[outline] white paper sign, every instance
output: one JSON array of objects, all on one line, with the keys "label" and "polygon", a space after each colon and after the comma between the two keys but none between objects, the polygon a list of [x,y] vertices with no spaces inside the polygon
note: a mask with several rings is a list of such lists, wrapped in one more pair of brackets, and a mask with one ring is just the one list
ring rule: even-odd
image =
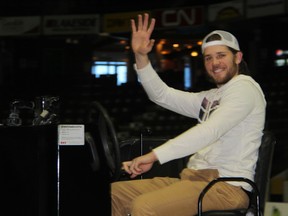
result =
[{"label": "white paper sign", "polygon": [[84,129],[84,125],[76,124],[72,125],[64,124],[62,125],[58,125],[58,145],[84,145],[85,143]]},{"label": "white paper sign", "polygon": [[266,201],[265,206],[264,216],[288,216],[288,203],[272,202],[267,202]]}]

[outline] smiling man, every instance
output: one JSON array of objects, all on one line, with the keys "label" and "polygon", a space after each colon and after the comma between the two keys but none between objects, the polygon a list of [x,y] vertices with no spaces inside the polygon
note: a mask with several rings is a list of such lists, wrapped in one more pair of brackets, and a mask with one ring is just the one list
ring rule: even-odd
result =
[{"label": "smiling man", "polygon": [[[132,35],[132,47],[135,57],[135,69],[140,81],[150,100],[163,107],[178,113],[198,120],[198,124],[146,154],[135,158],[130,161],[123,162],[123,168],[133,178],[150,170],[156,160],[161,164],[172,160],[192,155],[186,167],[181,172],[179,178],[159,177],[148,179],[115,182],[111,184],[112,216],[119,216],[129,215],[136,216],[190,216],[197,214],[197,200],[202,189],[213,179],[219,177],[227,177],[242,176],[254,181],[255,168],[264,127],[266,100],[260,87],[248,74],[247,66],[242,58],[242,54],[237,39],[227,31],[217,30],[210,33],[203,39],[202,50],[206,72],[212,79],[217,87],[206,91],[198,92],[186,92],[169,87],[161,79],[151,65],[148,54],[152,50],[155,41],[150,38],[156,22],[154,18],[150,19],[148,14],[138,15],[138,26],[135,21],[131,19]],[[212,187],[210,192],[205,196],[203,210],[229,209],[247,207],[249,199],[247,194],[252,189],[242,182],[227,183],[222,182]]]}]

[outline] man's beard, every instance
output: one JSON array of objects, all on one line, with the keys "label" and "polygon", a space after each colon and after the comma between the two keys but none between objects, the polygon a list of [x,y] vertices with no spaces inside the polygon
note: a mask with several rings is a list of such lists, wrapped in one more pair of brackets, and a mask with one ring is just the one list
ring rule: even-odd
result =
[{"label": "man's beard", "polygon": [[217,77],[215,77],[207,72],[207,74],[209,78],[213,82],[217,85],[223,85],[229,82],[237,73],[238,69],[237,65],[234,65],[234,67],[230,69],[231,70],[227,73],[226,73],[224,77],[220,77],[220,79],[217,79]]}]

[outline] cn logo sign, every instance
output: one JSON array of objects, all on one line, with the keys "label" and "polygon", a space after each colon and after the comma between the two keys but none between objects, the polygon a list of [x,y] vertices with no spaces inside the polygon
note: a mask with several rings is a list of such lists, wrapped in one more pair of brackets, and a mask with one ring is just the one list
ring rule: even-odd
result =
[{"label": "cn logo sign", "polygon": [[185,26],[189,26],[198,25],[203,23],[203,9],[202,7],[198,7],[196,8],[191,8],[175,9],[160,11],[156,11],[156,18],[158,21],[158,25],[156,22],[157,27],[170,27]]}]

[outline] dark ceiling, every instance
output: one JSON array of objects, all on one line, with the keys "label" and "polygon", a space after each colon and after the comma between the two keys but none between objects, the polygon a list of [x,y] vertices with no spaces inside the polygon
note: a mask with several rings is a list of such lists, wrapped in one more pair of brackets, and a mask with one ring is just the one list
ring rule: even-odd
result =
[{"label": "dark ceiling", "polygon": [[[204,6],[212,3],[225,2],[229,0],[147,0],[141,1],[121,0],[4,0],[0,7],[0,17],[19,16],[35,16],[58,15],[88,14],[99,14],[112,13],[136,11],[153,10],[171,8],[191,7],[192,6],[202,5]],[[187,33],[190,35],[190,32],[181,32],[181,34],[174,31],[166,30],[161,32],[161,37],[164,35],[169,38],[170,37],[177,38],[183,35],[185,38]],[[127,38],[131,37],[129,32],[127,33],[113,34],[115,40],[115,36]]]},{"label": "dark ceiling", "polygon": [[[121,0],[4,0],[0,7],[0,17],[11,16],[35,16],[81,14],[99,14],[138,11],[163,9],[187,7],[195,6],[199,5],[208,6],[208,5],[222,2],[227,2],[230,0],[147,0],[141,1]],[[195,41],[204,36],[203,35],[212,29],[220,28],[229,30],[238,35],[243,40],[250,40],[261,28],[261,38],[269,38],[272,32],[276,32],[288,26],[288,20],[287,16],[281,16],[276,19],[272,16],[259,19],[243,20],[237,20],[237,23],[231,22],[212,23],[191,28],[186,28],[162,29],[158,31],[154,31],[154,39],[163,38],[174,39],[179,40],[186,39],[190,40],[192,34]],[[110,45],[115,49],[115,43],[118,43],[119,38],[130,39],[130,32],[122,33],[114,33],[106,36],[100,35],[96,38],[93,34],[93,40],[97,46]],[[272,37],[278,39],[282,34],[276,34]]]},{"label": "dark ceiling", "polygon": [[126,0],[63,0],[5,0],[1,3],[0,12],[0,16],[19,16],[40,15],[63,14],[77,14],[100,13],[118,12],[131,11],[150,10],[164,8],[172,8],[189,6],[200,5],[206,5],[212,3],[225,2],[225,0],[167,0],[145,0],[140,2],[136,1]]}]

